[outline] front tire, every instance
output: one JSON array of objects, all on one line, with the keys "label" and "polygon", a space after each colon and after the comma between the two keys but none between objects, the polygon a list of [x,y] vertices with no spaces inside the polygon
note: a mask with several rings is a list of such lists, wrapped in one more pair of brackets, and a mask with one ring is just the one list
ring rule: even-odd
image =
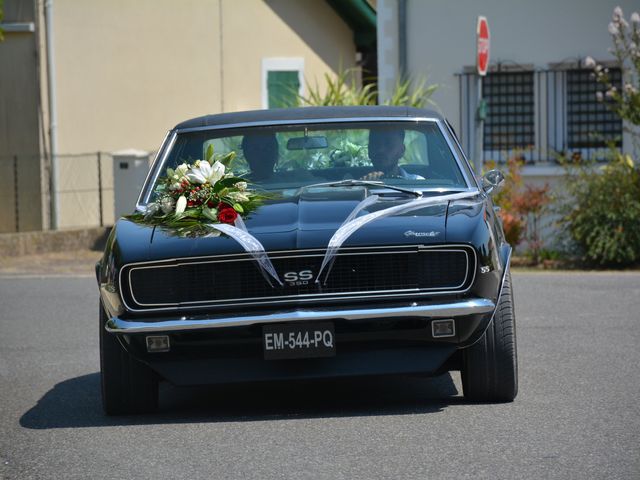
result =
[{"label": "front tire", "polygon": [[133,358],[120,344],[115,335],[108,333],[105,329],[107,317],[101,305],[99,326],[101,382],[103,409],[107,415],[116,415],[153,412],[157,409],[158,399],[158,383],[156,375],[148,366]]},{"label": "front tire", "polygon": [[510,272],[506,273],[502,290],[494,316],[483,336],[473,345],[463,350],[463,362],[461,373],[464,396],[470,401],[483,402],[510,402],[514,400],[518,391],[518,376],[516,334],[515,316]]}]

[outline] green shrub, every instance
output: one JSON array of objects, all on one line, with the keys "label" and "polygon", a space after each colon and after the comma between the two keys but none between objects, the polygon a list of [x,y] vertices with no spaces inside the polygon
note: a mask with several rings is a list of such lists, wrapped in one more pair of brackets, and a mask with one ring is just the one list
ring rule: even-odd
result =
[{"label": "green shrub", "polygon": [[631,265],[640,261],[640,172],[634,165],[630,156],[614,152],[608,164],[597,166],[592,163],[567,165],[567,174],[565,184],[567,194],[561,204],[561,223],[577,246],[584,260],[589,264],[601,267],[622,267]]},{"label": "green shrub", "polygon": [[[514,247],[518,246],[525,239],[529,255],[534,264],[538,264],[540,260],[540,252],[542,248],[541,231],[542,217],[551,201],[550,190],[548,185],[538,187],[530,185],[525,186],[521,175],[521,170],[524,164],[523,158],[517,153],[508,158],[505,173],[505,187],[494,196],[494,203],[500,207],[499,213],[507,241]],[[496,162],[490,161],[485,164],[486,169],[496,168]]]}]

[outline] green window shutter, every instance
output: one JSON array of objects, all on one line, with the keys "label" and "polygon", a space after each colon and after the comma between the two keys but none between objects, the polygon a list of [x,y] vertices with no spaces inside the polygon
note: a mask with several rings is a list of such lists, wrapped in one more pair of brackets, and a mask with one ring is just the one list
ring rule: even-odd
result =
[{"label": "green window shutter", "polygon": [[297,94],[300,86],[298,71],[269,71],[267,80],[268,94],[268,108],[283,108],[295,106]]}]

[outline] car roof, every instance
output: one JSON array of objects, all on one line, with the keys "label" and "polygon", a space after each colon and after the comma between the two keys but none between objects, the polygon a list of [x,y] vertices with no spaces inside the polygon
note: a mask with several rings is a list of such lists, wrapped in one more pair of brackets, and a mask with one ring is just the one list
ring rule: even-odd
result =
[{"label": "car roof", "polygon": [[293,123],[297,121],[340,119],[365,119],[382,117],[391,118],[395,117],[402,118],[431,118],[442,119],[442,116],[435,111],[411,107],[387,106],[328,106],[326,107],[310,107],[256,110],[208,115],[193,118],[180,123],[175,126],[175,130],[212,126],[216,126],[289,121]]}]

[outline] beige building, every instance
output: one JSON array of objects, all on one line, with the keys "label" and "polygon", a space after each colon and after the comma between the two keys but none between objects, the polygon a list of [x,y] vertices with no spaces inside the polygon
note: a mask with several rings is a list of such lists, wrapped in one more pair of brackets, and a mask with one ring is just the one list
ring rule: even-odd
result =
[{"label": "beige building", "polygon": [[375,47],[375,10],[364,0],[335,1],[329,0],[140,0],[5,0],[2,27],[5,39],[0,45],[0,65],[13,67],[0,69],[0,168],[9,175],[0,175],[0,194],[3,207],[0,211],[0,232],[73,227],[113,223],[113,179],[112,152],[133,148],[150,152],[156,151],[167,130],[181,120],[204,114],[288,105],[290,98],[284,98],[292,85],[304,95],[306,82],[320,81],[325,73],[355,66],[365,56]]}]

